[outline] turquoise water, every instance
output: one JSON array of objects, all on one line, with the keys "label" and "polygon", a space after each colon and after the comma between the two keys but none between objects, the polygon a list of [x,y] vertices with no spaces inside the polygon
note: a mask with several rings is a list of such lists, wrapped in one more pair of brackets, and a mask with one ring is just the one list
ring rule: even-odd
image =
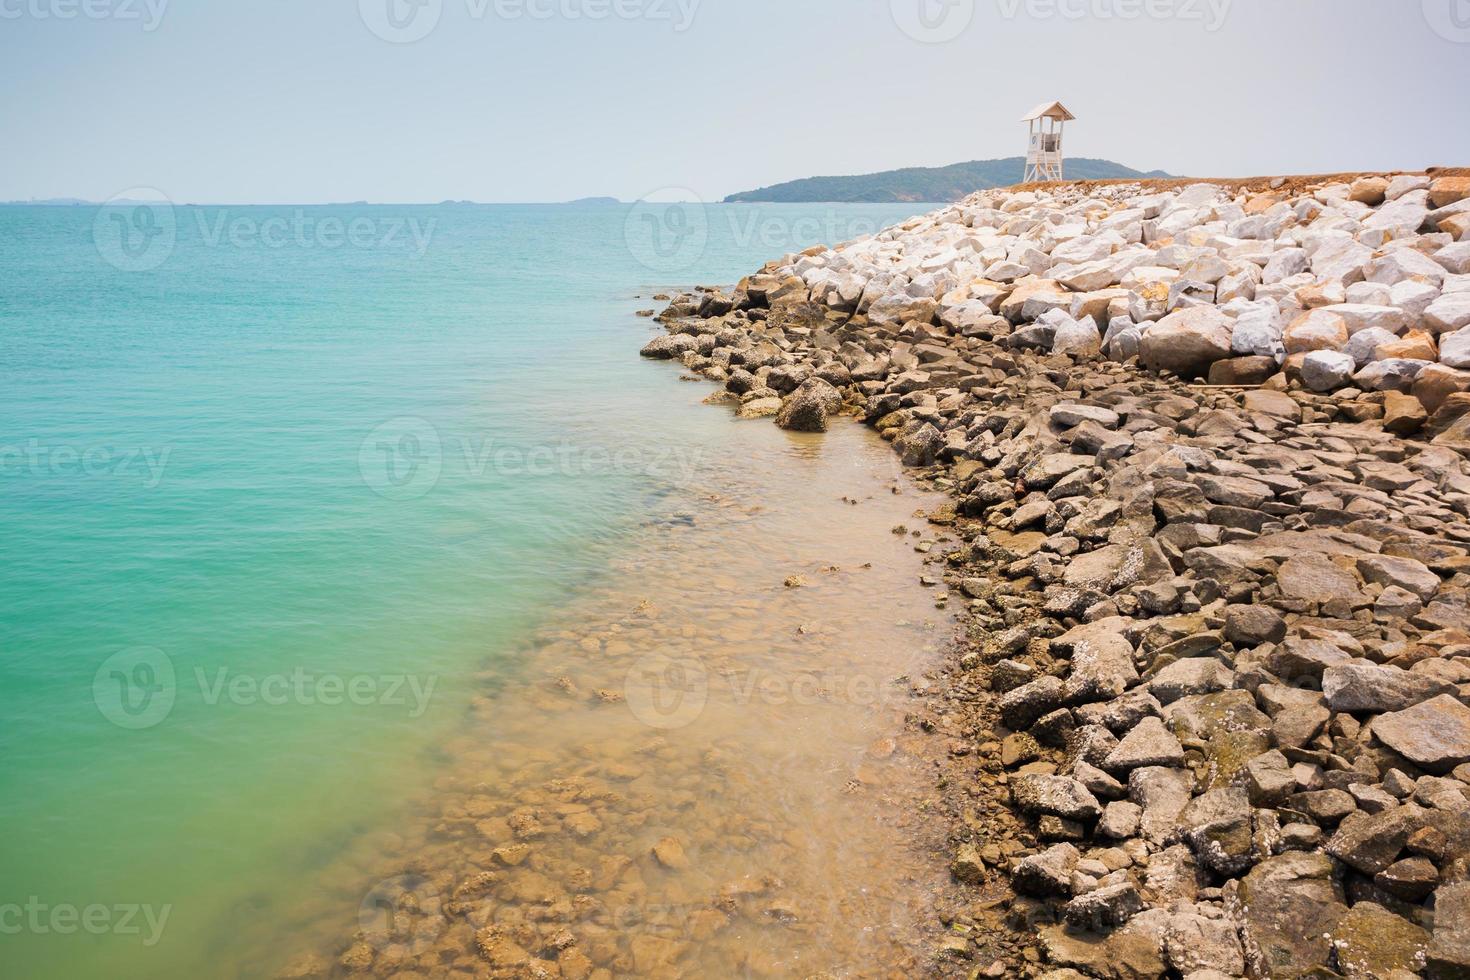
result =
[{"label": "turquoise water", "polygon": [[516,644],[539,619],[601,575],[660,495],[720,439],[729,415],[699,407],[674,369],[636,358],[650,326],[633,315],[659,287],[733,280],[782,252],[865,233],[926,206],[553,207],[507,206],[240,208],[125,205],[111,208],[0,208],[0,770],[0,975],[22,977],[197,977],[284,892],[310,886],[310,872],[433,781],[432,748],[455,730],[484,665],[513,672]]}]

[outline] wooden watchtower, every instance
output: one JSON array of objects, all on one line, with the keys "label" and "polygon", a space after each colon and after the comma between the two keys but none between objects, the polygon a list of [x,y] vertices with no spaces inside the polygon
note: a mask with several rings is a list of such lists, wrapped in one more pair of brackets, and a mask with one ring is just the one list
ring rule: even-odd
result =
[{"label": "wooden watchtower", "polygon": [[1028,147],[1023,182],[1048,181],[1059,181],[1063,179],[1062,131],[1065,122],[1076,118],[1059,101],[1038,106],[1021,120],[1028,122]]}]

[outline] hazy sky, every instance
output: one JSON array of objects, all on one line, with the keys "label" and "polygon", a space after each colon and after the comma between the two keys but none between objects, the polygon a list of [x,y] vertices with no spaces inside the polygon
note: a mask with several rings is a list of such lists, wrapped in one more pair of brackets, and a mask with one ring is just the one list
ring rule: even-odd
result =
[{"label": "hazy sky", "polygon": [[706,199],[787,179],[1015,155],[1025,148],[1021,115],[1038,102],[1061,98],[1079,118],[1068,127],[1066,152],[1181,174],[1219,176],[1470,164],[1470,0],[0,0],[0,199],[65,196],[103,199],[138,185],[157,188],[177,202],[439,201],[545,201],[604,194],[629,199],[683,187]]}]

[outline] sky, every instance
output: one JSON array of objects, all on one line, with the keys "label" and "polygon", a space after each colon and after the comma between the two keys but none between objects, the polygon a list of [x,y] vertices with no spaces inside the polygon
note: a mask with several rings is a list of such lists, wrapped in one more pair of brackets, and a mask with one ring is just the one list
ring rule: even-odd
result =
[{"label": "sky", "polygon": [[784,180],[1019,155],[1025,149],[1023,113],[1058,98],[1079,118],[1067,127],[1065,152],[1194,177],[1398,169],[1470,164],[1470,0],[0,0],[0,200],[63,197],[99,200],[148,187],[179,203],[559,201],[588,196],[707,200]]}]

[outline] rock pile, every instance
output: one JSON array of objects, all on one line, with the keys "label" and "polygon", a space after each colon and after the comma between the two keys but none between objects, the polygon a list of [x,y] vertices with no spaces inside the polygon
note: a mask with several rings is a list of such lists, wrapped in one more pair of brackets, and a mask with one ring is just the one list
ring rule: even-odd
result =
[{"label": "rock pile", "polygon": [[966,597],[969,638],[950,667],[944,696],[915,719],[956,746],[940,783],[953,821],[954,875],[975,889],[976,904],[945,913],[960,940],[945,943],[943,967],[964,975],[1000,955],[1001,971],[1057,977],[1470,976],[1470,375],[1455,358],[1470,325],[1464,239],[1470,230],[1470,187],[1401,176],[1316,187],[1296,197],[1228,193],[1209,184],[1158,194],[1134,186],[986,194],[868,239],[774,263],[727,294],[712,289],[677,298],[661,318],[671,333],[646,349],[725,385],[714,399],[810,432],[839,410],[862,416],[955,501],[930,519],[951,529],[955,547],[939,557],[950,594]]}]

